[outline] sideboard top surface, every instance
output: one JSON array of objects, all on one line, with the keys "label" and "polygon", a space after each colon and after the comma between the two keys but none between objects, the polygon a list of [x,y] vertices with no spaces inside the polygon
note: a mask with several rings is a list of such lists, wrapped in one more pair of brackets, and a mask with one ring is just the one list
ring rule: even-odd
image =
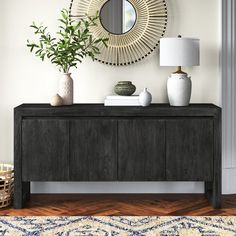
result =
[{"label": "sideboard top surface", "polygon": [[58,116],[93,116],[97,117],[102,116],[119,116],[123,117],[128,116],[214,116],[220,113],[221,108],[213,104],[192,104],[188,106],[184,107],[174,107],[167,104],[152,104],[147,107],[134,106],[130,107],[118,106],[104,106],[104,104],[76,104],[69,106],[53,107],[48,104],[23,104],[15,108],[15,115],[17,114],[24,117],[25,116],[46,116],[48,117],[53,116],[57,117]]}]

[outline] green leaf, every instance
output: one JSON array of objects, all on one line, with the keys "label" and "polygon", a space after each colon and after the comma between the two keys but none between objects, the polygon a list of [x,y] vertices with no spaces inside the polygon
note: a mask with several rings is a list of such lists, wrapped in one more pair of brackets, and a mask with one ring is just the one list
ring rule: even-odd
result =
[{"label": "green leaf", "polygon": [[48,28],[42,25],[37,26],[34,21],[30,27],[34,30],[34,34],[38,36],[38,40],[36,43],[32,43],[27,39],[27,47],[29,47],[31,52],[34,52],[37,57],[41,58],[42,62],[46,57],[54,64],[58,67],[60,71],[68,72],[71,67],[77,67],[77,63],[82,62],[83,58],[87,56],[91,57],[94,61],[95,55],[100,53],[98,44],[104,44],[106,47],[107,38],[95,38],[92,34],[90,28],[95,26],[96,22],[99,17],[99,12],[97,12],[95,16],[86,16],[79,21],[77,21],[70,19],[69,12],[67,9],[61,9],[61,17],[57,20],[61,23],[56,33],[57,37],[53,37],[50,33],[46,32]]}]

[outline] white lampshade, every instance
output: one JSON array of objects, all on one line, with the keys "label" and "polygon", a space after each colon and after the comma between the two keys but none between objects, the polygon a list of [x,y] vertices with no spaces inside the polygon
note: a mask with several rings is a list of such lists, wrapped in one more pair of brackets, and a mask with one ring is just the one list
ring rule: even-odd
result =
[{"label": "white lampshade", "polygon": [[195,66],[199,65],[199,44],[200,40],[199,39],[189,38],[164,38],[160,39],[160,65],[163,66]]}]

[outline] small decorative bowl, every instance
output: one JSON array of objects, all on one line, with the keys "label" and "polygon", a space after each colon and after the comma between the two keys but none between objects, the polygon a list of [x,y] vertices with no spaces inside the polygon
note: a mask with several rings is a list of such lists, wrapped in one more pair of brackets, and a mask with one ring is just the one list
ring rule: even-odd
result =
[{"label": "small decorative bowl", "polygon": [[131,81],[119,81],[115,87],[114,90],[116,94],[123,96],[131,96],[136,90],[135,84],[134,86]]}]

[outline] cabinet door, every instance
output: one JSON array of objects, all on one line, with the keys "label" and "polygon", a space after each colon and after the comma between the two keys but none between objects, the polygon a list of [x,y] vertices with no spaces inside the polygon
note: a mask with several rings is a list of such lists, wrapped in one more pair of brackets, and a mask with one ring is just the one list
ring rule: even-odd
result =
[{"label": "cabinet door", "polygon": [[119,180],[124,181],[148,181],[165,180],[165,122],[161,120],[147,119],[133,119],[131,120],[120,120],[118,123],[118,157],[119,162],[118,166],[119,172]]},{"label": "cabinet door", "polygon": [[199,118],[192,118],[188,119],[181,119],[171,120],[167,121],[166,126],[166,150],[167,180],[178,180],[195,181],[212,180],[213,160],[213,120],[209,119]]},{"label": "cabinet door", "polygon": [[68,166],[69,144],[69,124],[66,120],[48,119],[27,119],[23,120],[22,127],[22,156],[23,180],[25,181],[29,180],[34,181],[55,181],[68,180],[69,174]]},{"label": "cabinet door", "polygon": [[71,120],[70,127],[70,180],[75,181],[108,181],[117,180],[117,121],[108,119],[79,119],[77,120]]}]

